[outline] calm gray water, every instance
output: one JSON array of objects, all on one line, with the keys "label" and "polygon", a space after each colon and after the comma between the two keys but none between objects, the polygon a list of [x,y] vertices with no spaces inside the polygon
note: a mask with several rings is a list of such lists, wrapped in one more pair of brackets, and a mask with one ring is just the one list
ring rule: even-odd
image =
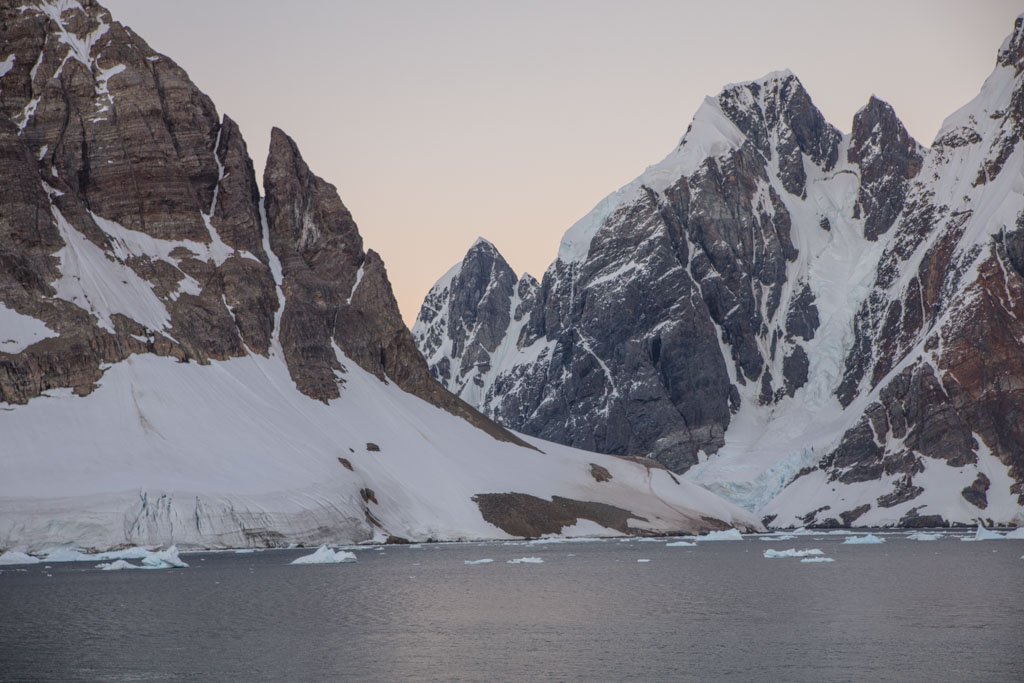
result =
[{"label": "calm gray water", "polygon": [[[78,562],[0,571],[0,679],[72,681],[394,680],[939,681],[1024,681],[1024,541],[964,542],[951,538],[923,543],[892,535],[884,545],[848,546],[834,536],[768,543],[749,538],[741,542],[707,542],[695,548],[668,548],[662,542],[618,541],[543,545],[455,544],[359,550],[357,564],[289,566],[291,559],[311,551],[267,551],[254,554],[212,553],[182,555],[192,567],[179,570],[101,572]],[[802,564],[796,559],[763,559],[765,548],[819,548],[837,561],[831,564]],[[506,559],[540,556],[544,564],[506,564]],[[494,558],[494,563],[467,567],[463,560]]]}]

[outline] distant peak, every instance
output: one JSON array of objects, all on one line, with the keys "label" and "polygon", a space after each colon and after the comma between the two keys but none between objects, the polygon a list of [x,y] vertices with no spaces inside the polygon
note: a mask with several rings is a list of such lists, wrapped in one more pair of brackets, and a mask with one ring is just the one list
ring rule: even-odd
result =
[{"label": "distant peak", "polygon": [[894,109],[889,103],[873,94],[869,98],[868,102],[859,109],[854,115],[854,122],[863,117],[890,118],[897,118]]},{"label": "distant peak", "polygon": [[795,80],[799,83],[799,78],[788,68],[786,69],[772,71],[759,78],[746,81],[730,83],[723,87],[723,91],[752,86],[762,86],[773,83]]},{"label": "distant peak", "polygon": [[724,87],[716,99],[722,110],[743,128],[737,120],[745,118],[743,111],[758,118],[765,117],[767,125],[773,125],[783,120],[782,111],[790,108],[803,109],[807,105],[813,106],[806,90],[799,79],[789,69],[771,72],[755,80],[729,84]]},{"label": "distant peak", "polygon": [[497,253],[496,247],[488,240],[481,236],[478,236],[471,246],[470,250],[481,248],[489,249]]},{"label": "distant peak", "polygon": [[540,284],[538,280],[528,272],[524,272],[519,279],[519,283],[525,284],[531,287],[536,287]]},{"label": "distant peak", "polygon": [[291,137],[286,134],[282,129],[274,125],[271,130],[271,143],[278,142],[278,143],[287,142],[292,142]]},{"label": "distant peak", "polygon": [[859,164],[874,150],[882,149],[893,150],[903,150],[906,155],[915,155],[919,146],[909,133],[891,105],[873,94],[868,102],[855,113],[853,120],[850,145],[847,158]]},{"label": "distant peak", "polygon": [[1024,66],[1024,13],[1015,18],[1013,29],[1000,47],[997,58],[998,65],[1003,66],[1017,66],[1018,73]]}]

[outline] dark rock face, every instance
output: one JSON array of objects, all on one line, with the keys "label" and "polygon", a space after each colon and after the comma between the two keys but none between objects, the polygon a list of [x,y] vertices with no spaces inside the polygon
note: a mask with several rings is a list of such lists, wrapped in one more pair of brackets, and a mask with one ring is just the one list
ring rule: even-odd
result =
[{"label": "dark rock face", "polygon": [[611,481],[612,477],[609,471],[605,467],[592,463],[590,464],[590,472],[594,479],[599,483]]},{"label": "dark rock face", "polygon": [[865,220],[864,233],[867,238],[874,240],[889,230],[903,207],[910,182],[921,169],[923,157],[919,146],[896,116],[891,106],[872,96],[866,106],[857,112],[854,118],[850,144],[847,154],[850,161],[857,164],[861,170],[861,180],[858,203]]},{"label": "dark rock face", "polygon": [[850,511],[844,512],[840,514],[843,526],[848,527],[852,526],[856,521],[860,517],[871,508],[871,504],[864,504]]},{"label": "dark rock face", "polygon": [[492,356],[509,333],[515,333],[509,328],[515,323],[523,320],[532,306],[537,282],[527,275],[519,280],[506,261],[489,242],[481,239],[472,246],[459,266],[454,269],[443,286],[432,291],[422,306],[413,334],[418,347],[429,362],[432,375],[454,394],[468,397],[484,388],[484,377],[492,366]]},{"label": "dark rock face", "polygon": [[478,494],[474,498],[484,519],[512,536],[535,538],[547,534],[557,534],[565,527],[573,526],[581,519],[586,519],[624,534],[643,535],[629,525],[629,519],[646,520],[624,509],[607,504],[576,500],[555,496],[549,501],[526,494],[516,493],[498,494]]},{"label": "dark rock face", "polygon": [[785,189],[793,195],[805,196],[806,173],[803,164],[804,154],[816,165],[827,171],[831,170],[837,162],[841,133],[825,120],[798,79],[789,72],[770,75],[760,81],[727,88],[719,97],[722,110],[753,145],[766,159],[777,158],[780,178]]},{"label": "dark rock face", "polygon": [[991,484],[989,478],[983,473],[979,473],[976,479],[969,487],[965,487],[961,493],[964,499],[976,507],[983,510],[988,507],[987,494]]},{"label": "dark rock face", "polygon": [[[342,367],[332,346],[340,310],[354,297],[356,281],[365,257],[360,236],[351,215],[333,187],[310,172],[293,141],[278,128],[272,130],[270,150],[264,172],[265,204],[271,247],[280,260],[283,277],[282,287],[286,302],[281,321],[281,343],[291,375],[300,391],[311,397],[325,401],[339,396]],[[371,360],[371,371],[380,372],[379,358]]]},{"label": "dark rock face", "polygon": [[[267,354],[277,299],[261,245],[256,184],[242,139],[230,118],[221,122],[212,103],[171,60],[157,54],[94,2],[63,10],[49,4],[0,8],[0,41],[12,50],[14,65],[0,80],[0,143],[3,147],[4,198],[0,205],[4,235],[0,255],[0,303],[44,321],[60,335],[15,354],[0,354],[0,399],[21,404],[48,389],[66,386],[87,394],[101,375],[100,364],[120,361],[134,353],[153,353],[204,362],[255,352]],[[83,257],[57,227],[94,245],[120,271],[126,290],[118,302],[136,295],[128,281],[138,275],[137,295],[154,295],[169,324],[161,330],[95,295],[61,294],[61,260]]]},{"label": "dark rock face", "polygon": [[[855,116],[851,133],[845,136],[826,122],[794,75],[784,72],[728,88],[701,108],[679,146],[663,161],[604,201],[568,232],[558,258],[546,272],[523,326],[513,328],[504,313],[479,315],[472,325],[512,331],[517,352],[476,364],[479,392],[464,396],[500,423],[543,438],[597,451],[650,456],[677,472],[695,471],[715,485],[737,463],[819,471],[843,502],[791,500],[764,508],[781,524],[921,523],[935,520],[928,507],[940,498],[981,502],[972,483],[980,468],[1006,467],[1015,485],[986,495],[1013,496],[1024,506],[1024,328],[1024,200],[1010,179],[1021,171],[1016,151],[1024,132],[1024,67],[1019,19],[980,98],[953,116],[930,151],[917,145],[889,105],[873,97]],[[431,338],[416,338],[438,377],[457,376],[464,358],[448,355],[458,337],[435,329]],[[428,296],[429,309],[492,289],[508,292],[509,273],[467,286],[451,280]],[[965,482],[938,493],[926,489],[923,473],[937,467],[955,469]],[[839,429],[824,436],[812,427],[818,416]],[[759,506],[781,492],[775,489],[749,499]],[[716,452],[731,464],[716,472]],[[883,480],[881,487],[852,487]]]}]

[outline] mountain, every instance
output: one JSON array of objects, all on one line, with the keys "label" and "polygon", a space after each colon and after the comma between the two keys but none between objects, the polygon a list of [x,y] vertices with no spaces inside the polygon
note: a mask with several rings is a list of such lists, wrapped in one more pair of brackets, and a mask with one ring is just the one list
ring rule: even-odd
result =
[{"label": "mountain", "polygon": [[649,457],[742,505],[775,526],[926,525],[973,522],[1024,523],[1024,150],[1024,16],[998,51],[996,67],[978,97],[947,119],[930,149],[913,140],[890,105],[874,97],[855,114],[850,134],[827,123],[796,76],[786,71],[730,86],[703,102],[683,138],[667,157],[600,203],[568,230],[540,285],[516,302],[509,285],[516,277],[496,252],[482,257],[477,246],[429,292],[414,331],[435,378],[499,423],[527,434],[588,450]]},{"label": "mountain", "polygon": [[434,377],[447,389],[472,405],[479,405],[490,389],[486,379],[494,377],[492,369],[509,365],[508,355],[517,351],[517,341],[535,301],[539,283],[528,273],[519,278],[491,243],[481,238],[474,243],[461,263],[450,270],[432,289],[424,303],[412,333],[418,347],[428,361]]},{"label": "mountain", "polygon": [[124,544],[180,544],[205,547],[355,541],[393,537],[415,540],[536,536],[541,534],[694,532],[727,527],[760,528],[755,518],[701,488],[649,463],[598,455],[515,435],[478,413],[434,381],[398,311],[383,261],[363,245],[357,226],[334,187],[311,172],[292,138],[273,130],[261,192],[242,133],[180,69],[93,1],[49,0],[0,7],[0,360],[0,548],[37,549],[58,543],[105,549]]}]

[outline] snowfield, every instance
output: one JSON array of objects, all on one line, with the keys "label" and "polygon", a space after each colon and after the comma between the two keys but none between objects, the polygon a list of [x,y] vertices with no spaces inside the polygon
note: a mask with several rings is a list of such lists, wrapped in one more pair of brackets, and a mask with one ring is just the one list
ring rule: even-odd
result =
[{"label": "snowfield", "polygon": [[[663,470],[527,438],[538,451],[498,441],[460,419],[374,377],[340,354],[345,369],[342,396],[326,405],[297,393],[278,349],[269,358],[253,355],[203,366],[144,354],[107,368],[97,390],[82,398],[65,389],[0,411],[0,548],[33,550],[62,545],[104,549],[135,545],[205,548],[360,542],[393,534],[413,541],[511,538],[484,520],[472,496],[483,493],[519,492],[549,500],[554,495],[617,506],[633,513],[630,525],[637,530],[686,533],[707,515],[744,528],[761,528],[755,517],[689,481],[675,482]],[[603,527],[590,523],[563,528],[563,533],[593,535]],[[598,483],[590,474],[591,462],[609,469],[613,481]],[[367,510],[380,525],[367,523]],[[366,489],[374,500],[363,501]]]}]

